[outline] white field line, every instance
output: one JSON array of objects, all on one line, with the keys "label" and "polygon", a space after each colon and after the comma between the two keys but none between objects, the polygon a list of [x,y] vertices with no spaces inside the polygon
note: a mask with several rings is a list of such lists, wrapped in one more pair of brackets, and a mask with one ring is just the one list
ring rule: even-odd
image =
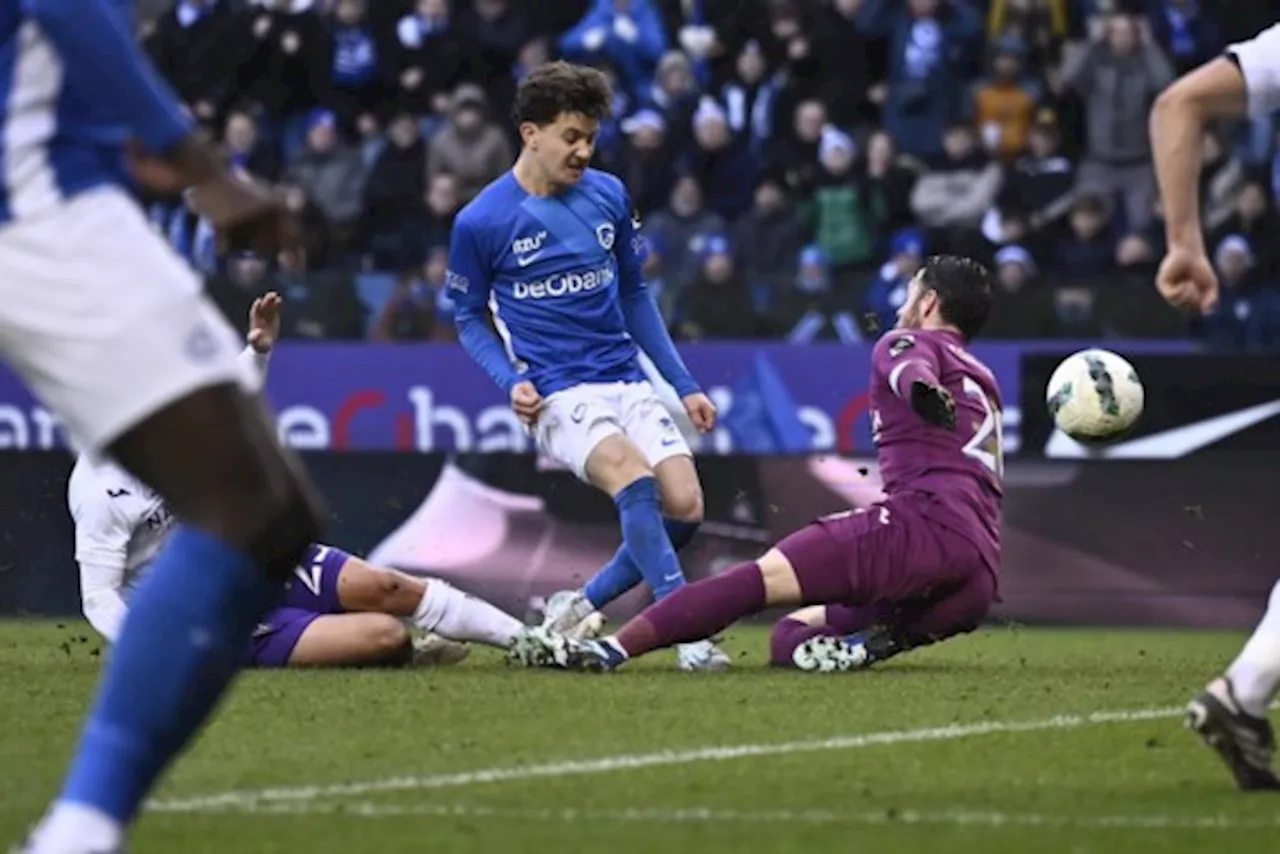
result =
[{"label": "white field line", "polygon": [[483,784],[600,774],[644,768],[749,758],[856,749],[885,745],[952,740],[985,735],[1073,729],[1109,723],[1141,721],[1174,717],[1183,713],[1181,708],[1168,707],[1094,712],[1081,715],[1061,715],[1032,721],[992,721],[927,728],[886,731],[813,740],[712,747],[609,756],[594,759],[561,761],[541,764],[505,766],[446,774],[404,776],[375,780],[333,784],[230,791],[208,795],[152,801],[147,808],[164,812],[197,812],[244,809],[265,803],[294,802],[350,798],[373,793],[449,789]]},{"label": "white field line", "polygon": [[530,822],[574,823],[578,822],[676,824],[687,823],[732,824],[889,825],[937,825],[993,828],[1010,827],[1114,829],[1118,830],[1187,829],[1231,830],[1280,829],[1280,815],[1272,818],[1239,818],[1222,815],[1172,815],[1166,814],[1088,815],[1077,816],[993,811],[886,809],[877,811],[781,810],[751,811],[697,807],[674,809],[642,808],[616,809],[550,808],[508,808],[461,804],[385,804],[364,802],[322,803],[308,801],[263,803],[245,807],[239,814],[263,815],[331,815],[360,818],[415,817],[485,819]]}]

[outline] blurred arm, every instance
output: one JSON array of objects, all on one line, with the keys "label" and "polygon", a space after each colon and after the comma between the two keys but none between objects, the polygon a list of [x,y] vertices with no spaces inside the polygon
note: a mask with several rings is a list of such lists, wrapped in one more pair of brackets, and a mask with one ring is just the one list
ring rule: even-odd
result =
[{"label": "blurred arm", "polygon": [[78,497],[70,507],[75,529],[75,558],[79,566],[83,614],[95,629],[110,643],[114,644],[127,610],[122,593],[124,585],[128,548],[132,533],[128,520],[117,508],[115,502],[121,499],[111,498],[105,488],[93,485],[91,495]]},{"label": "blurred arm", "polygon": [[[191,133],[192,123],[182,110],[176,97],[135,43],[124,15],[125,5],[104,0],[26,0],[23,6],[54,46],[65,63],[69,77],[92,82],[100,104],[110,105],[148,151],[157,154],[169,152]],[[28,37],[24,33],[18,37],[25,41]]]}]

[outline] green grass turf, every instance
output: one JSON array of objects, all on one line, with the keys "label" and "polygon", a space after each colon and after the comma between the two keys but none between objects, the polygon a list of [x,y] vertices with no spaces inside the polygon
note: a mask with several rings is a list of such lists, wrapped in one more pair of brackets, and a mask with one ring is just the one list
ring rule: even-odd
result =
[{"label": "green grass turf", "polygon": [[[571,774],[566,767],[494,781],[441,775],[719,746],[777,744],[989,722],[1036,722],[1058,716],[1179,706],[1236,652],[1240,634],[994,628],[909,655],[875,672],[824,677],[774,671],[764,667],[765,632],[753,627],[733,630],[726,641],[739,666],[728,674],[675,673],[672,654],[659,653],[616,674],[594,676],[509,670],[487,650],[452,670],[249,673],[210,729],[156,795],[163,801],[188,801],[184,811],[151,812],[138,824],[131,852],[498,852],[535,851],[683,852],[870,851],[877,852],[1175,852],[1280,850],[1280,797],[1237,794],[1217,759],[1182,729],[1178,716],[958,736],[954,730],[874,744],[851,742],[720,760],[705,759]],[[56,788],[99,667],[93,635],[83,624],[0,622],[0,849],[19,838]],[[404,779],[399,786],[210,804],[200,798],[230,791]]]}]

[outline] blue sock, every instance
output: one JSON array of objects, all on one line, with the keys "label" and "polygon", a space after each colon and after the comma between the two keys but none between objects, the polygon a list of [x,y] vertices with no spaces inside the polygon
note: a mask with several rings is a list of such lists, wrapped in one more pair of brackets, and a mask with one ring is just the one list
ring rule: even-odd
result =
[{"label": "blue sock", "polygon": [[[591,587],[601,597],[619,587],[624,590],[634,585],[634,581],[626,587],[620,587],[637,572],[657,598],[664,597],[684,584],[684,576],[661,514],[660,498],[656,480],[650,476],[633,482],[618,493],[614,499],[621,518],[623,545],[619,553],[625,552],[634,568],[628,571],[617,555],[606,570],[614,566],[616,575],[608,575]],[[588,597],[594,604],[597,600],[588,593]]]},{"label": "blue sock", "polygon": [[[644,580],[638,566],[629,553],[624,542],[609,562],[590,578],[584,587],[584,592],[589,602],[598,610],[618,598]],[[674,549],[679,553],[694,537],[701,523],[665,518],[663,524]],[[663,595],[672,591],[667,589]]]},{"label": "blue sock", "polygon": [[135,593],[74,758],[60,800],[91,806],[127,825],[163,769],[181,751],[215,706],[246,655],[251,634],[260,616],[282,595],[283,584],[264,573],[248,555],[208,534],[179,525],[155,560],[149,575]]}]

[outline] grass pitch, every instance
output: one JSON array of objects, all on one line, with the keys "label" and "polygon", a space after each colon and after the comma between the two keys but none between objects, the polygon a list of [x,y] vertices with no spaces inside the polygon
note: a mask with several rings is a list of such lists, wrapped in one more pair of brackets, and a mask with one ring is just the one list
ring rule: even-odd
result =
[{"label": "grass pitch", "polygon": [[[614,674],[594,676],[508,670],[498,654],[478,649],[464,665],[448,670],[249,673],[199,743],[173,771],[133,836],[131,852],[313,852],[696,852],[865,851],[891,852],[1252,852],[1275,851],[1280,832],[1280,797],[1237,794],[1218,760],[1181,728],[1179,708],[1239,648],[1236,634],[993,628],[903,657],[873,672],[827,677],[775,671],[764,666],[766,633],[750,628],[733,630],[726,641],[739,666],[726,674],[682,674],[665,651]],[[14,622],[0,624],[0,849],[18,839],[56,789],[99,668],[95,635],[81,623]]]}]

